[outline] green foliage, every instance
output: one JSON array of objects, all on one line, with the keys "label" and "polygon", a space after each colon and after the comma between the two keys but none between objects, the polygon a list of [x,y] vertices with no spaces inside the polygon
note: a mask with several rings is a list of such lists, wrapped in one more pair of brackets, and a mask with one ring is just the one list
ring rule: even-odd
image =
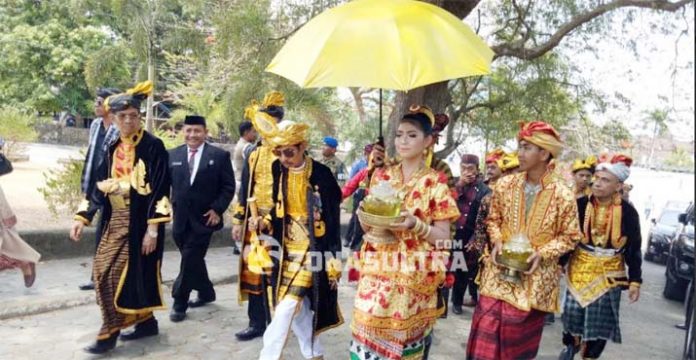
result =
[{"label": "green foliage", "polygon": [[175,134],[171,131],[165,130],[156,130],[155,136],[161,139],[164,144],[165,149],[169,150],[178,147],[184,143],[183,133]]},{"label": "green foliage", "polygon": [[52,215],[57,218],[60,214],[73,213],[78,207],[83,198],[81,191],[81,176],[84,163],[83,159],[70,159],[58,169],[51,169],[43,173],[45,181],[45,185],[37,189],[42,195]]},{"label": "green foliage", "polygon": [[92,53],[86,61],[84,69],[84,77],[90,93],[94,94],[97,88],[104,87],[115,87],[124,90],[132,86],[133,81],[132,76],[132,69],[127,65],[133,61],[134,56],[129,48],[123,44],[115,44],[117,45],[106,46]]},{"label": "green foliage", "polygon": [[90,54],[107,45],[108,39],[107,33],[102,29],[81,21],[69,11],[69,7],[61,2],[47,2],[11,1],[7,0],[0,5],[5,10],[0,13],[0,51],[3,55],[0,60],[0,103],[12,105],[41,112],[59,111],[65,109],[75,113],[88,114],[89,106],[85,99],[90,97],[85,80],[82,75],[85,63]]},{"label": "green foliage", "polygon": [[12,107],[0,108],[0,131],[0,135],[6,142],[3,148],[3,153],[10,158],[14,157],[18,151],[17,142],[29,142],[35,140],[37,135],[34,129],[35,120],[29,113]]},{"label": "green foliage", "polygon": [[689,153],[686,149],[679,147],[670,153],[670,154],[665,160],[665,164],[667,168],[674,170],[693,172],[694,168],[694,159],[693,155]]}]

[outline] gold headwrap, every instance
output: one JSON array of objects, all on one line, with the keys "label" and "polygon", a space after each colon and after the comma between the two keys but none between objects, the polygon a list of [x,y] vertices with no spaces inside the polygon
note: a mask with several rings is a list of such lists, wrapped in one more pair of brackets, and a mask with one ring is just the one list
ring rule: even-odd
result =
[{"label": "gold headwrap", "polygon": [[554,128],[550,124],[539,121],[527,122],[529,123],[520,122],[520,130],[517,137],[518,141],[523,140],[527,141],[537,146],[550,152],[554,158],[557,158],[563,148],[563,144],[560,139],[560,136]]},{"label": "gold headwrap", "polygon": [[309,127],[307,124],[294,122],[295,121],[285,120],[280,123],[277,127],[277,131],[274,137],[270,141],[273,147],[289,146],[299,144],[307,141],[308,131]]},{"label": "gold headwrap", "polygon": [[105,99],[103,106],[104,106],[105,111],[109,112],[113,109],[119,111],[124,109],[129,106],[140,108],[140,105],[143,100],[152,94],[153,90],[153,83],[150,81],[145,81],[135,85],[133,88],[129,89],[124,93],[112,95]]},{"label": "gold headwrap", "polygon": [[520,166],[519,160],[517,152],[513,152],[511,153],[506,153],[502,158],[497,161],[500,168],[503,172],[511,170],[516,168]]},{"label": "gold headwrap", "polygon": [[598,158],[593,155],[589,155],[586,159],[575,159],[572,165],[572,172],[576,172],[580,170],[590,170],[592,173],[598,162]]},{"label": "gold headwrap", "polygon": [[266,94],[263,100],[262,105],[263,108],[267,108],[270,106],[284,106],[285,100],[283,93],[282,93],[278,91],[271,91]]}]

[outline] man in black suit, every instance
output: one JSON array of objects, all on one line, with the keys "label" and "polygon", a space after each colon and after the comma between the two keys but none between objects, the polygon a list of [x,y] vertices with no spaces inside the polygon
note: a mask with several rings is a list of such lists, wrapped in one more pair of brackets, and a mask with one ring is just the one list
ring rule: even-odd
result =
[{"label": "man in black suit", "polygon": [[[199,307],[214,301],[216,297],[213,285],[208,276],[204,258],[209,245],[212,233],[223,228],[222,216],[227,209],[234,195],[235,187],[235,179],[229,152],[206,143],[207,131],[205,120],[202,116],[187,116],[184,121],[183,132],[185,136],[185,144],[170,151],[170,168],[172,180],[172,204],[174,213],[173,238],[182,255],[180,272],[173,285],[172,296],[175,301],[169,318],[175,322],[183,321],[188,307]],[[189,301],[191,290],[197,290],[199,297],[195,300]]]}]

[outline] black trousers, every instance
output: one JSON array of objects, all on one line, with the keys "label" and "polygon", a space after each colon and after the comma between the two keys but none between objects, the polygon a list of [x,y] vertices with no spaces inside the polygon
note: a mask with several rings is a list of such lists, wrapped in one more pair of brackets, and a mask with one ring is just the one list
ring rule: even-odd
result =
[{"label": "black trousers", "polygon": [[580,355],[584,358],[589,359],[599,359],[605,348],[607,341],[603,339],[599,339],[587,341],[583,341],[585,345],[584,349],[581,348],[579,342],[583,339],[574,337],[570,333],[564,332],[563,335],[563,344],[567,346],[573,345],[575,354],[582,349],[583,353]]},{"label": "black trousers", "polygon": [[195,233],[188,226],[186,231],[180,234],[175,234],[174,237],[175,242],[181,254],[181,258],[180,271],[173,285],[172,294],[174,301],[173,307],[175,311],[182,312],[188,308],[188,301],[192,290],[197,290],[199,299],[206,301],[211,301],[215,300],[215,291],[212,283],[209,278],[206,265],[204,259],[208,249],[212,233],[201,234]]},{"label": "black trousers", "polygon": [[478,263],[475,261],[467,262],[467,272],[460,269],[453,271],[455,277],[455,281],[452,288],[452,304],[456,306],[462,306],[464,297],[467,289],[469,289],[469,293],[474,302],[478,302],[478,286],[475,282],[478,270]]},{"label": "black trousers", "polygon": [[265,329],[267,322],[266,315],[267,317],[267,311],[265,301],[263,295],[249,294],[248,297],[248,307],[247,312],[249,319],[249,327],[260,329]]}]

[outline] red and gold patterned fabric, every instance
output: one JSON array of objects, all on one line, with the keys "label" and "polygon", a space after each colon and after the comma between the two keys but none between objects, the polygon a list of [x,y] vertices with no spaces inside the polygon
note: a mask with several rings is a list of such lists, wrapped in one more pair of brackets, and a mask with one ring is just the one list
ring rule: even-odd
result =
[{"label": "red and gold patterned fabric", "polygon": [[500,179],[496,184],[491,201],[490,210],[486,223],[491,244],[504,243],[514,235],[520,233],[525,234],[542,259],[537,270],[528,276],[523,275],[521,284],[515,284],[500,278],[501,268],[492,263],[489,256],[485,255],[484,265],[480,275],[480,294],[502,300],[523,311],[534,309],[547,312],[559,312],[559,282],[562,270],[558,262],[560,257],[573,249],[582,236],[579,227],[576,201],[573,193],[550,168],[541,181],[541,189],[536,195],[527,217],[525,217],[525,193],[526,173],[515,174]]},{"label": "red and gold patterned fabric", "polygon": [[[400,359],[408,350],[403,347],[424,337],[444,309],[437,306],[437,290],[445,280],[447,252],[438,250],[431,244],[411,231],[396,233],[398,242],[386,244],[363,243],[360,259],[361,273],[355,300],[353,321],[351,327],[355,339],[373,339],[372,354],[389,359]],[[427,167],[416,172],[408,182],[404,183],[401,165],[394,165],[377,171],[372,179],[372,186],[379,181],[388,181],[404,197],[403,207],[428,224],[438,221],[454,221],[460,215],[456,203],[447,184],[447,176]],[[403,271],[406,263],[422,270]]]}]

